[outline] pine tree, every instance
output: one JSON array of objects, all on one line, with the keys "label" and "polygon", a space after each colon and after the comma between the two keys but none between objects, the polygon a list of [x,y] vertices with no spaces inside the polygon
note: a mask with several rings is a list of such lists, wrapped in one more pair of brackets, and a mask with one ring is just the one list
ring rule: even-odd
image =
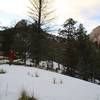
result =
[{"label": "pine tree", "polygon": [[76,21],[75,21],[71,18],[70,18],[67,20],[66,21],[63,26],[63,30],[58,30],[60,31],[59,34],[59,35],[64,36],[62,37],[66,39],[65,44],[65,48],[64,61],[67,67],[67,72],[65,73],[72,75],[73,75],[73,71],[72,71],[75,67],[77,63],[77,53],[75,52],[77,52],[76,48],[75,44],[76,46],[75,36],[76,30],[76,26],[75,28]]},{"label": "pine tree", "polygon": [[49,5],[48,0],[30,0],[31,7],[30,5],[29,10],[29,15],[33,20],[34,21],[36,26],[37,26],[37,30],[35,35],[35,39],[33,40],[35,40],[35,44],[33,43],[31,43],[35,45],[35,52],[36,56],[34,57],[36,62],[36,66],[38,66],[40,59],[41,61],[42,55],[45,55],[46,51],[46,46],[47,42],[45,41],[46,37],[46,34],[43,34],[47,32],[43,32],[43,30],[45,26],[46,25],[53,19],[52,14],[52,10],[48,7]]}]

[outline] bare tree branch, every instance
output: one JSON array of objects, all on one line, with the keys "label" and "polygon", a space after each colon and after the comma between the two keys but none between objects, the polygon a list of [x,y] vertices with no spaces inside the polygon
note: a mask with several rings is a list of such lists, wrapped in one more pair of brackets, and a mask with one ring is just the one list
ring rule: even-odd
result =
[{"label": "bare tree branch", "polygon": [[32,6],[28,7],[29,11],[28,10],[29,16],[29,17],[36,21],[37,21],[39,29],[40,27],[41,29],[41,26],[45,25],[46,23],[46,25],[51,22],[54,18],[53,13],[54,11],[49,8],[49,1],[47,0],[29,0],[31,5]]}]

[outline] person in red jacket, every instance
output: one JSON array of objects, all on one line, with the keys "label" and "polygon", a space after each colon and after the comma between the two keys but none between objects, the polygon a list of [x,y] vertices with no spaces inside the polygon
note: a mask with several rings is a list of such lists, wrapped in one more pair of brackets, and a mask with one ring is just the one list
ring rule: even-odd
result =
[{"label": "person in red jacket", "polygon": [[10,66],[13,62],[13,61],[16,57],[16,55],[14,51],[12,50],[11,49],[8,53],[8,57],[9,63]]}]

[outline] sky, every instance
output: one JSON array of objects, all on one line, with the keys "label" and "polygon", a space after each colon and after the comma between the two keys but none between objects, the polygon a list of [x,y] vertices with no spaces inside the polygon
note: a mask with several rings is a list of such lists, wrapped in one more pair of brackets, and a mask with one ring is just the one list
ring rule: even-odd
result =
[{"label": "sky", "polygon": [[[72,18],[80,23],[82,23],[88,32],[89,34],[92,30],[92,29],[99,25],[100,25],[100,0],[53,0],[52,4],[52,8],[54,8],[55,9],[56,17],[54,21],[55,25],[58,26],[62,25],[66,19],[71,18]],[[28,14],[28,12],[29,0],[0,0],[0,27],[1,25],[5,26],[9,26],[13,25],[18,21],[22,19],[29,19]]]}]

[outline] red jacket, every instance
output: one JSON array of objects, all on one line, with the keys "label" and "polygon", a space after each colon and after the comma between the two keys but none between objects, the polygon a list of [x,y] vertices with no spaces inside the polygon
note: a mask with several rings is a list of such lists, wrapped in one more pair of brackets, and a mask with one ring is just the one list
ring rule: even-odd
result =
[{"label": "red jacket", "polygon": [[9,61],[13,61],[16,57],[16,55],[14,51],[12,50],[11,49],[8,53],[8,57]]}]

